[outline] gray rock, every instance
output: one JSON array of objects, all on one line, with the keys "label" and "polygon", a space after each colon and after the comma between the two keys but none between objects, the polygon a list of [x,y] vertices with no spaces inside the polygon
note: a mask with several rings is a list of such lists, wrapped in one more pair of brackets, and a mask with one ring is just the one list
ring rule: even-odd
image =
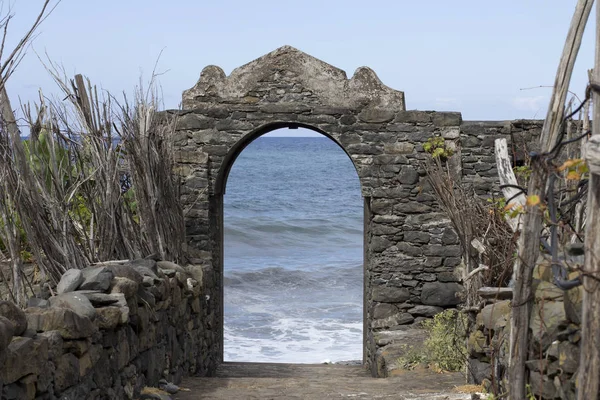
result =
[{"label": "gray rock", "polygon": [[154,295],[144,288],[140,287],[137,294],[138,298],[138,300],[141,304],[146,305],[151,307],[155,307],[156,303],[156,299],[155,299]]},{"label": "gray rock", "polygon": [[545,376],[543,376],[539,373],[534,371],[530,371],[529,376],[529,380],[533,394],[542,398],[547,399],[552,399],[557,398],[557,393],[556,388],[552,380]]},{"label": "gray rock", "polygon": [[446,228],[448,229],[445,229],[441,239],[443,245],[451,245],[458,244],[459,242],[458,237],[455,231],[451,228]]},{"label": "gray rock", "polygon": [[530,321],[531,336],[535,343],[540,344],[545,350],[554,340],[555,335],[558,331],[560,326],[566,324],[568,321],[565,312],[563,302],[549,301],[542,303],[534,303],[531,314]]},{"label": "gray rock", "polygon": [[83,270],[83,275],[84,279],[83,283],[79,287],[80,290],[98,290],[103,292],[108,290],[111,282],[114,276],[112,271],[105,267],[101,266],[102,267],[89,267]]},{"label": "gray rock", "polygon": [[0,301],[0,316],[5,317],[13,323],[14,327],[14,336],[19,336],[23,334],[27,328],[27,320],[24,311],[13,303],[8,301]]},{"label": "gray rock", "polygon": [[477,317],[477,321],[479,325],[484,325],[487,329],[491,330],[495,329],[497,322],[502,318],[508,318],[510,314],[511,310],[511,304],[509,300],[505,300],[485,306]]},{"label": "gray rock", "polygon": [[381,252],[385,250],[391,246],[392,242],[381,236],[375,236],[371,238],[371,240],[370,247],[373,252]]},{"label": "gray rock", "polygon": [[417,305],[417,306],[407,310],[407,312],[414,316],[420,316],[431,317],[443,311],[443,308],[434,306],[421,305]]},{"label": "gray rock", "polygon": [[43,337],[47,340],[48,346],[48,360],[54,364],[63,353],[63,347],[64,341],[62,335],[57,331],[38,332],[38,336]]},{"label": "gray rock", "polygon": [[27,307],[29,307],[48,308],[50,305],[49,301],[47,300],[35,297],[32,297],[28,299]]},{"label": "gray rock", "polygon": [[146,268],[150,270],[156,274],[158,272],[157,263],[155,260],[146,258],[147,259],[139,259],[130,261],[127,265],[133,266],[135,270],[138,267],[142,267]]},{"label": "gray rock", "polygon": [[414,321],[414,317],[408,313],[401,312],[382,319],[371,320],[371,327],[374,329],[381,329],[394,327],[400,325],[405,325],[410,324]]},{"label": "gray rock", "polygon": [[64,293],[50,298],[50,306],[56,308],[67,308],[73,311],[82,317],[86,317],[92,320],[96,317],[96,310],[92,304],[84,294],[80,294],[77,292],[71,292],[67,293]]},{"label": "gray rock", "polygon": [[441,272],[437,274],[437,277],[438,281],[443,282],[458,282],[461,280],[452,272]]},{"label": "gray rock", "polygon": [[430,237],[429,233],[425,232],[415,231],[407,231],[405,232],[404,233],[404,241],[405,241],[413,243],[419,243],[424,244],[429,243],[430,239]]},{"label": "gray rock", "polygon": [[60,393],[61,392],[77,383],[79,379],[79,361],[77,357],[70,353],[67,353],[60,357],[58,361],[54,372],[55,382],[55,390]]},{"label": "gray rock", "polygon": [[48,342],[46,338],[40,337],[34,339],[22,337],[15,337],[11,342],[6,351],[7,355],[4,364],[0,370],[0,380],[7,384],[14,382],[23,377],[30,374],[39,374],[42,367],[48,359]]},{"label": "gray rock", "polygon": [[[100,329],[113,330],[120,324],[128,323],[128,307],[119,307],[108,306],[97,309],[97,317],[96,321]],[[123,312],[125,308],[127,308],[126,317]]]},{"label": "gray rock", "polygon": [[408,185],[416,184],[419,180],[419,175],[417,171],[413,167],[407,166],[403,166],[398,176],[400,183],[405,184],[410,184]]},{"label": "gray rock", "polygon": [[204,275],[204,271],[202,266],[200,265],[196,265],[192,264],[184,267],[184,268],[189,275],[195,280],[200,283],[203,282]]},{"label": "gray rock", "polygon": [[398,308],[392,304],[386,303],[379,303],[374,306],[372,318],[375,319],[381,319],[386,318],[398,312]]},{"label": "gray rock", "polygon": [[110,290],[111,294],[118,293],[124,294],[126,298],[131,298],[135,296],[138,291],[139,286],[143,283],[143,278],[138,274],[140,278],[139,283],[128,278],[120,276],[115,276],[112,281]]},{"label": "gray rock", "polygon": [[157,283],[160,279],[156,272],[149,268],[144,266],[133,266],[134,270],[136,271],[142,276],[144,284],[145,284],[148,278],[152,279],[152,282],[157,281]]},{"label": "gray rock", "polygon": [[186,273],[188,272],[184,269],[184,268],[177,264],[173,262],[169,261],[157,261],[156,264],[159,269],[166,270],[173,270],[177,272]]},{"label": "gray rock", "polygon": [[371,109],[366,109],[359,113],[358,118],[362,121],[372,123],[379,123],[388,122],[394,119],[395,113],[392,111],[384,109],[370,108]]},{"label": "gray rock", "polygon": [[567,373],[575,373],[579,366],[580,354],[579,347],[568,342],[561,342],[558,346],[558,358],[559,366],[561,370]]},{"label": "gray rock", "polygon": [[447,307],[456,305],[460,303],[460,299],[457,295],[464,290],[462,286],[456,283],[450,282],[446,283],[438,282],[428,282],[423,285],[421,296],[421,300],[422,304],[427,305]]},{"label": "gray rock", "polygon": [[408,300],[410,298],[410,294],[409,290],[405,288],[401,288],[382,286],[378,286],[373,289],[373,301],[385,303],[401,303]]},{"label": "gray rock", "polygon": [[62,276],[57,286],[57,293],[60,294],[77,290],[84,280],[83,272],[78,269],[68,269]]},{"label": "gray rock", "polygon": [[162,378],[159,382],[159,388],[164,391],[170,394],[174,394],[178,392],[179,391],[179,387],[178,386],[163,379]]},{"label": "gray rock", "polygon": [[97,291],[78,290],[75,294],[80,294],[86,297],[94,307],[101,307],[111,305],[118,302],[120,300],[112,295]]},{"label": "gray rock", "polygon": [[129,264],[125,265],[108,265],[105,267],[113,273],[114,277],[126,278],[135,282],[138,284],[141,284],[143,279],[139,272],[136,271],[132,265]]},{"label": "gray rock", "polygon": [[15,331],[15,327],[13,323],[8,319],[0,315],[0,353],[7,348],[11,341]]},{"label": "gray rock", "polygon": [[482,362],[477,359],[468,359],[469,369],[469,380],[471,383],[471,379],[476,384],[481,384],[486,377],[487,379],[491,378],[492,369],[490,363]]}]

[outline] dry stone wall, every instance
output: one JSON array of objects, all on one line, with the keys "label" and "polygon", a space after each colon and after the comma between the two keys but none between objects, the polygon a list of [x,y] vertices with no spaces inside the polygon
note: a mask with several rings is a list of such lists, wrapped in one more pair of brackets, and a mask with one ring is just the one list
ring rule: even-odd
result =
[{"label": "dry stone wall", "polygon": [[8,400],[17,399],[135,399],[145,386],[157,387],[165,382],[178,382],[184,376],[209,374],[216,368],[220,355],[216,323],[210,306],[212,290],[203,286],[203,267],[192,265],[184,267],[168,262],[145,259],[130,262],[92,267],[81,270],[68,270],[58,286],[58,294],[47,299],[30,299],[30,306],[24,310],[7,301],[0,302],[0,398]]},{"label": "dry stone wall", "polygon": [[[560,289],[552,283],[553,279],[551,261],[541,256],[534,269],[533,282],[535,297],[530,319],[530,338],[526,365],[531,394],[540,399],[575,399],[580,352],[579,347],[581,336],[581,311],[584,287],[580,286],[566,291]],[[486,304],[476,316],[474,325],[468,338],[470,380],[476,383],[483,383],[489,393],[506,393],[509,387],[508,376],[510,328],[510,318],[512,307],[510,291],[503,290],[497,295],[491,290],[482,299]],[[583,256],[570,255],[568,263],[573,269],[571,279],[580,273],[574,270],[583,266]]]},{"label": "dry stone wall", "polygon": [[494,140],[503,138],[507,140],[509,151],[513,159],[513,166],[522,165],[528,158],[530,152],[538,150],[538,141],[543,124],[543,120],[516,120],[514,121],[464,121],[461,125],[460,144],[463,182],[472,186],[478,195],[487,196],[499,194],[499,184],[494,151]]}]

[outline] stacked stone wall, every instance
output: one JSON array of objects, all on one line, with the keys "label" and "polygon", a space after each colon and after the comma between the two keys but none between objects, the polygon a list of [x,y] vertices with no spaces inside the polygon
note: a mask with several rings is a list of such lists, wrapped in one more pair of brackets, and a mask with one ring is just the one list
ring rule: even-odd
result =
[{"label": "stacked stone wall", "polygon": [[145,386],[156,387],[165,381],[178,383],[183,376],[211,374],[220,361],[221,351],[216,332],[217,326],[211,308],[213,288],[203,286],[203,269],[198,266],[181,267],[173,263],[138,260],[133,262],[92,267],[82,270],[71,270],[66,273],[58,287],[59,294],[48,299],[30,299],[30,306],[24,310],[7,301],[0,302],[0,398],[7,400],[18,399],[133,399],[138,397]]},{"label": "stacked stone wall", "polygon": [[[566,291],[560,289],[552,283],[553,279],[551,261],[541,256],[534,270],[533,284],[535,296],[529,323],[530,336],[526,368],[531,394],[540,399],[575,399],[579,364],[579,348],[581,336],[581,311],[584,287],[580,286]],[[468,339],[470,379],[475,383],[483,383],[489,393],[506,393],[510,384],[507,379],[509,360],[510,318],[513,305],[510,299],[510,290],[503,289],[497,292],[489,291],[482,299],[485,305],[475,316],[475,322]],[[568,261],[573,270],[571,279],[580,273],[575,270],[583,265],[583,256],[571,256]]]},{"label": "stacked stone wall", "polygon": [[538,150],[539,137],[544,120],[515,120],[513,121],[463,121],[460,128],[461,132],[460,141],[463,182],[472,186],[478,194],[483,196],[498,195],[500,192],[498,187],[499,183],[494,150],[494,140],[503,138],[507,140],[509,152],[514,166],[518,166],[527,161],[530,152]]}]

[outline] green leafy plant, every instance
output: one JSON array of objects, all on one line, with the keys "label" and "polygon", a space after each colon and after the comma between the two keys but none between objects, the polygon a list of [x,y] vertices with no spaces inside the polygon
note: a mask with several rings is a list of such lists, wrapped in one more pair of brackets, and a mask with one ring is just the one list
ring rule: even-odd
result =
[{"label": "green leafy plant", "polygon": [[454,151],[448,147],[446,143],[444,138],[439,136],[435,136],[428,139],[423,145],[423,149],[428,153],[434,158],[438,158],[444,160],[448,158],[454,154]]},{"label": "green leafy plant", "polygon": [[402,357],[397,360],[398,367],[405,369],[411,369],[421,364],[425,364],[430,368],[439,372],[446,371],[461,371],[465,368],[467,357],[466,342],[467,316],[456,310],[446,310],[434,316],[434,318],[423,321],[422,326],[428,332],[428,337],[424,343],[424,347],[418,349],[412,348]]},{"label": "green leafy plant", "polygon": [[517,166],[513,167],[513,171],[518,180],[522,180],[523,182],[527,182],[529,179],[531,175],[532,171],[531,167],[528,165],[523,165],[521,166]]}]

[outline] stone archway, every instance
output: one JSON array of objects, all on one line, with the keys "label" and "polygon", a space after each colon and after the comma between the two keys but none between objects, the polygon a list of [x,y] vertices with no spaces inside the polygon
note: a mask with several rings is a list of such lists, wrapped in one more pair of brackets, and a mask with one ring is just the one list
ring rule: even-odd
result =
[{"label": "stone archway", "polygon": [[223,191],[227,175],[234,160],[247,144],[266,131],[282,127],[309,127],[323,133],[339,144],[352,160],[357,170],[365,203],[365,277],[364,360],[374,376],[383,375],[379,348],[385,344],[387,333],[422,316],[435,312],[438,306],[452,306],[456,304],[454,293],[458,288],[452,275],[453,267],[459,262],[460,250],[455,237],[427,189],[420,163],[425,158],[421,144],[435,134],[451,139],[459,138],[460,113],[405,111],[404,93],[384,86],[371,69],[361,66],[349,80],[345,72],[289,46],[285,46],[234,70],[228,77],[218,66],[207,66],[196,85],[183,93],[183,111],[179,112],[176,141],[179,169],[182,179],[181,196],[186,209],[187,242],[198,251],[205,265],[205,288],[211,295],[206,304],[216,337],[216,352],[223,354]]}]

